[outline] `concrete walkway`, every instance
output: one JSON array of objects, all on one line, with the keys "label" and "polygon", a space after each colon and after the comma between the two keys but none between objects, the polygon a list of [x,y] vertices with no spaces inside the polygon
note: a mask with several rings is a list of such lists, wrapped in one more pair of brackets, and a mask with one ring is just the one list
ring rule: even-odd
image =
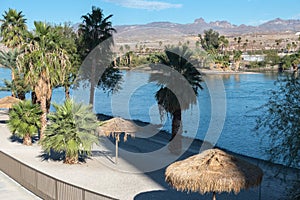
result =
[{"label": "concrete walkway", "polygon": [[[119,161],[117,165],[115,163],[115,150],[114,141],[106,139],[101,139],[101,145],[93,147],[93,156],[84,163],[75,165],[67,165],[58,160],[53,160],[44,156],[40,146],[36,144],[32,146],[28,147],[10,139],[11,134],[4,123],[0,123],[0,150],[6,153],[28,165],[40,171],[58,179],[105,195],[124,200],[129,200],[133,199],[137,200],[158,199],[169,200],[200,199],[211,199],[211,194],[201,195],[198,193],[190,193],[178,192],[170,187],[164,180],[164,173],[166,166],[178,159],[183,159],[198,152],[200,146],[199,142],[186,139],[183,140],[185,148],[191,145],[188,151],[179,158],[169,153],[166,147],[167,137],[162,134],[155,136],[150,139],[145,136],[140,135],[133,139],[130,138],[126,143],[120,142]],[[280,166],[274,165],[259,160],[243,157],[247,160],[259,166],[263,169],[264,173],[263,181],[260,187],[243,190],[238,195],[233,194],[223,193],[217,195],[218,200],[233,199],[253,200],[258,199],[271,200],[282,199],[286,199],[286,193],[293,184],[300,172],[297,170],[283,168],[287,174],[285,182],[282,172],[277,178],[275,176]],[[24,196],[20,199],[27,199],[34,198],[25,192]],[[10,191],[8,185],[4,184],[3,191]],[[15,186],[18,191],[23,189],[18,186]],[[0,199],[7,199],[2,197],[0,193]],[[5,192],[9,195],[10,192]],[[21,197],[24,194],[20,193]]]},{"label": "concrete walkway", "polygon": [[5,200],[38,200],[41,198],[39,198],[27,190],[12,179],[2,172],[0,170],[0,199]]}]

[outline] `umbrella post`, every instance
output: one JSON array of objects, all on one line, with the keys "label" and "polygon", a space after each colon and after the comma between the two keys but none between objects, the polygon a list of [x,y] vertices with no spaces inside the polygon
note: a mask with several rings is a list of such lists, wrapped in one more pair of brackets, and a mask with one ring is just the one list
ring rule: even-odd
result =
[{"label": "umbrella post", "polygon": [[212,200],[216,200],[216,192],[213,192],[213,196]]},{"label": "umbrella post", "polygon": [[116,148],[116,151],[115,164],[118,164],[118,142],[119,142],[117,138],[116,139],[116,146],[115,144]]}]

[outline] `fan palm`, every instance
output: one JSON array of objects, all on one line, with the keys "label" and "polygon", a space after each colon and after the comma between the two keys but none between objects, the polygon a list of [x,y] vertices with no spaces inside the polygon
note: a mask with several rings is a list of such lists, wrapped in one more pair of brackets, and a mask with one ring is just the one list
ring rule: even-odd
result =
[{"label": "fan palm", "polygon": [[1,25],[0,30],[0,36],[2,36],[2,41],[7,47],[11,48],[20,47],[23,43],[25,39],[24,36],[25,31],[26,33],[27,28],[26,24],[26,20],[23,15],[22,12],[23,11],[19,12],[14,9],[10,9],[4,13],[3,18],[5,18],[0,21],[4,22]]},{"label": "fan palm", "polygon": [[77,104],[70,100],[66,100],[64,104],[60,105],[54,104],[54,108],[56,109],[56,113],[50,113],[49,116],[50,125],[48,125],[45,132],[45,136],[42,140],[41,143],[44,150],[49,153],[52,150],[59,153],[65,153],[65,163],[72,164],[77,163],[79,156],[83,156],[87,155],[91,152],[91,148],[94,143],[98,143],[98,139],[95,133],[96,128],[98,127],[97,118],[93,112],[91,106],[86,106],[82,104]]},{"label": "fan palm", "polygon": [[[92,106],[94,103],[94,98],[95,88],[98,84],[103,86],[109,86],[113,89],[115,85],[117,85],[119,78],[113,79],[117,82],[103,83],[101,84],[101,77],[105,71],[105,69],[111,67],[112,58],[111,60],[112,54],[111,47],[113,44],[113,40],[108,38],[112,38],[114,32],[116,32],[112,25],[111,21],[109,21],[112,15],[105,17],[104,16],[103,12],[100,8],[92,7],[92,12],[82,16],[83,21],[79,28],[80,42],[80,47],[82,60],[85,59],[85,62],[89,64],[84,65],[83,74],[83,79],[89,80],[90,84],[90,98],[89,102]],[[110,72],[112,75],[116,74],[117,78],[119,75],[119,69],[111,69]],[[88,56],[93,58],[87,58],[87,55],[92,52],[93,50],[93,56]],[[100,43],[102,43],[100,48],[99,45]],[[105,79],[108,80],[114,80],[112,79]]]},{"label": "fan palm", "polygon": [[[165,56],[159,56],[160,63],[167,67],[165,70],[163,67],[158,68],[159,72],[162,72],[162,76],[160,73],[152,73],[150,77],[150,82],[156,82],[160,88],[156,93],[155,96],[157,102],[160,107],[160,112],[161,118],[166,113],[171,115],[172,119],[172,135],[170,141],[174,139],[177,134],[182,134],[182,118],[181,120],[182,111],[190,108],[190,106],[196,104],[197,100],[198,90],[203,88],[200,84],[202,82],[202,78],[200,72],[195,68],[191,62],[192,53],[189,51],[188,47],[184,46],[182,47],[166,47],[165,52]],[[180,153],[181,149],[181,145],[180,140],[176,140],[170,143],[169,148],[172,153]],[[175,76],[172,71],[176,71]]]},{"label": "fan palm", "polygon": [[13,105],[12,109],[9,111],[9,115],[8,126],[10,130],[15,135],[21,138],[23,138],[23,144],[26,145],[31,145],[32,141],[31,137],[37,134],[38,134],[38,130],[40,127],[40,121],[41,111],[38,105],[30,103],[32,102],[30,101],[21,101],[17,104]]}]

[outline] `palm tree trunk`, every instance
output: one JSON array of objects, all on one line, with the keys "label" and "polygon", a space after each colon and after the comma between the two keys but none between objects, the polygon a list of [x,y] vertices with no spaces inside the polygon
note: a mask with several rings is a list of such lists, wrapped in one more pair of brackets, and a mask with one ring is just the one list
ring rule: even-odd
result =
[{"label": "palm tree trunk", "polygon": [[65,100],[70,99],[70,87],[69,86],[65,86],[65,99],[67,99]]},{"label": "palm tree trunk", "polygon": [[182,110],[176,110],[172,115],[172,134],[169,145],[168,147],[171,153],[175,154],[179,154],[181,153],[182,143],[181,139],[182,131],[181,111]]},{"label": "palm tree trunk", "polygon": [[235,71],[238,71],[239,69],[240,62],[239,61],[235,61]]},{"label": "palm tree trunk", "polygon": [[40,139],[43,139],[45,130],[47,125],[47,114],[49,110],[52,93],[52,89],[50,83],[50,82],[45,74],[45,72],[43,72],[41,78],[39,79],[38,84],[35,88],[35,92],[38,104],[39,102],[42,111],[41,120]]},{"label": "palm tree trunk", "polygon": [[91,82],[90,91],[89,104],[93,106],[94,104],[94,98],[95,88],[95,84]]},{"label": "palm tree trunk", "polygon": [[37,97],[35,92],[34,89],[31,93],[31,99],[33,104],[36,104],[37,102]]},{"label": "palm tree trunk", "polygon": [[74,156],[66,155],[64,162],[64,163],[69,164],[77,164],[78,162],[78,155]]},{"label": "palm tree trunk", "polygon": [[96,68],[95,70],[96,66],[96,62],[93,58],[91,73],[90,86],[90,91],[89,104],[93,106],[94,104],[95,87],[96,86],[95,79],[96,79],[95,74]]},{"label": "palm tree trunk", "polygon": [[47,100],[46,96],[42,96],[40,101],[41,111],[42,109],[41,122],[40,137],[40,139],[43,139],[45,130],[47,125]]},{"label": "palm tree trunk", "polygon": [[23,144],[28,146],[32,145],[32,140],[30,134],[28,134],[28,133],[24,135],[23,140]]},{"label": "palm tree trunk", "polygon": [[21,100],[25,100],[26,98],[26,94],[23,92],[19,92],[18,94],[18,98]]},{"label": "palm tree trunk", "polygon": [[[11,83],[14,83],[15,81],[15,74],[14,69],[11,69]],[[15,93],[14,89],[11,89],[12,95],[12,97],[16,97],[16,93]]]}]

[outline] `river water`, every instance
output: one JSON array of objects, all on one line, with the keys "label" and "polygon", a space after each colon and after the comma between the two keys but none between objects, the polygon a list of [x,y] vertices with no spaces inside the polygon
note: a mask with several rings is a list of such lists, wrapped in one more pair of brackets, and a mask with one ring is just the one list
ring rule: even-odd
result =
[{"label": "river water", "polygon": [[[207,139],[209,142],[214,143],[218,146],[239,154],[262,159],[268,159],[268,155],[265,154],[265,149],[268,145],[268,139],[261,140],[261,136],[253,131],[257,118],[261,113],[258,107],[266,103],[270,94],[270,90],[275,88],[274,83],[277,78],[277,74],[260,73],[256,74],[230,74],[206,75],[203,84],[204,89],[198,93],[198,104],[188,110],[183,112],[183,128],[185,136],[200,139]],[[100,90],[96,90],[94,110],[98,113],[102,113],[108,115],[118,116],[130,119],[135,119],[156,124],[163,124],[163,129],[170,131],[171,127],[170,119],[167,117],[161,120],[156,102],[154,96],[158,88],[155,83],[148,83],[149,73],[145,72],[131,71],[123,71],[123,78],[122,89],[118,92],[114,94],[107,94]],[[89,93],[87,89],[82,89],[72,92],[74,100],[88,102]],[[62,103],[64,99],[64,91],[59,88],[54,90],[53,95],[53,102]],[[4,78],[10,79],[10,71],[6,69],[0,68],[0,85],[3,85],[2,80]],[[0,98],[11,94],[9,92],[0,92]],[[214,137],[209,137],[208,134],[215,134]]]}]

